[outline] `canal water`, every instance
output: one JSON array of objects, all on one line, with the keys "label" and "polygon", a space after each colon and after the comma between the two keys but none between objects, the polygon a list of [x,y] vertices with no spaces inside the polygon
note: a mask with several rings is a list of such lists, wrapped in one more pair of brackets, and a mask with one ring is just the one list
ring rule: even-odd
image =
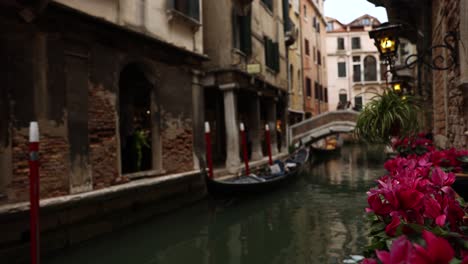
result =
[{"label": "canal water", "polygon": [[45,264],[81,264],[85,263],[112,264],[246,264],[341,263],[352,254],[360,254],[367,241],[366,237],[367,227],[365,221],[366,191],[374,184],[374,180],[383,174],[383,149],[376,147],[346,146],[341,149],[341,153],[309,166],[298,179],[283,189],[260,195],[231,199],[218,199],[208,198],[189,207],[165,216],[160,216],[148,221],[62,251],[45,260]]}]

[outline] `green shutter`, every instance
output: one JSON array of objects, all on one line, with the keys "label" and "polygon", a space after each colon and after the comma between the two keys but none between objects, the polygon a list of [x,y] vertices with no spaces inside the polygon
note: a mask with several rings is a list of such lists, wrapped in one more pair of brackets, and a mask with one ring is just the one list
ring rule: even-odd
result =
[{"label": "green shutter", "polygon": [[274,44],[272,40],[270,39],[268,39],[269,43],[269,67],[272,69],[274,69]]},{"label": "green shutter", "polygon": [[273,69],[277,72],[279,72],[279,44],[277,43],[272,43],[273,45],[273,56],[274,60]]},{"label": "green shutter", "polygon": [[240,19],[240,27],[241,25],[240,32],[240,47],[241,51],[248,55],[250,55],[252,51],[252,40],[251,33],[252,35],[251,28],[251,14],[250,11],[247,15],[243,16],[239,16],[238,19]]},{"label": "green shutter", "polygon": [[289,11],[289,0],[282,0],[283,6],[283,18],[284,28],[284,32],[286,32],[290,30],[290,26]]}]

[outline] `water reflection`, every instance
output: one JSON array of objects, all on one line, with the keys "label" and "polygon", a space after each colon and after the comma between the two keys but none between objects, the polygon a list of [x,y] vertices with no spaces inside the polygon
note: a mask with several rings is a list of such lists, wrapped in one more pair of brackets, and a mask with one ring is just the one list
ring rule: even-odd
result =
[{"label": "water reflection", "polygon": [[347,147],[342,149],[341,155],[323,163],[312,165],[296,182],[277,192],[259,196],[227,200],[216,200],[208,199],[191,207],[170,215],[156,218],[150,221],[64,251],[57,255],[47,259],[44,263],[103,263],[119,264],[124,263],[149,264],[163,263],[238,264],[289,263],[339,263],[350,254],[361,252],[362,246],[366,244],[366,227],[363,221],[363,209],[366,205],[365,192],[376,178],[383,174],[381,159],[374,156],[369,159],[369,148]]}]

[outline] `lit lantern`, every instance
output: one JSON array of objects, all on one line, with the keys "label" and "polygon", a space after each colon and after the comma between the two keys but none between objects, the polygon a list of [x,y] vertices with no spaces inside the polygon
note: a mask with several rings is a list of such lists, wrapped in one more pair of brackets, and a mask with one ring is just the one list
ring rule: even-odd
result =
[{"label": "lit lantern", "polygon": [[389,60],[397,54],[399,43],[398,34],[401,28],[400,24],[393,25],[388,23],[383,23],[381,26],[369,32],[370,38],[374,39],[374,43],[378,50],[381,56]]}]

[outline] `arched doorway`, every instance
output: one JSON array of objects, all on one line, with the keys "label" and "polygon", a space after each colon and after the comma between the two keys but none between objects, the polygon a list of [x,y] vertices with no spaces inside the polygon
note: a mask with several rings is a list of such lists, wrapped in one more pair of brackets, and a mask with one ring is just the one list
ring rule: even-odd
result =
[{"label": "arched doorway", "polygon": [[119,119],[121,166],[122,174],[143,171],[152,169],[152,129],[151,97],[153,85],[149,81],[140,65],[136,64],[129,64],[123,68],[120,76],[119,85]]}]

